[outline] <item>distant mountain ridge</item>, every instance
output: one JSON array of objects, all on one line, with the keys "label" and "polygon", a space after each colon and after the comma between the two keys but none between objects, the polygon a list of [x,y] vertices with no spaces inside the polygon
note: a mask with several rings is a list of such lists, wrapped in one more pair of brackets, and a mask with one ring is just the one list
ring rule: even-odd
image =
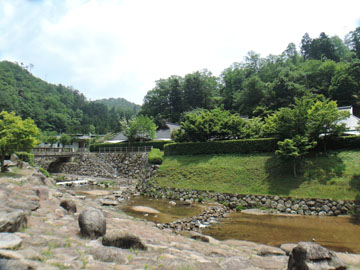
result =
[{"label": "distant mountain ridge", "polygon": [[135,111],[136,113],[140,111],[141,107],[140,105],[133,103],[123,98],[109,98],[107,99],[101,99],[93,101],[95,102],[103,104],[104,104],[110,109],[114,108],[117,109]]},{"label": "distant mountain ridge", "polygon": [[110,132],[116,132],[120,129],[119,120],[123,117],[130,118],[138,112],[140,106],[127,101],[124,99],[110,99],[111,106],[102,102],[89,101],[83,94],[71,87],[60,85],[51,84],[34,76],[29,72],[28,67],[7,61],[0,61],[0,111],[4,110],[10,112],[14,112],[24,119],[29,117],[34,120],[37,126],[44,131],[54,131],[58,133],[64,132],[69,133],[93,133],[102,134]]}]

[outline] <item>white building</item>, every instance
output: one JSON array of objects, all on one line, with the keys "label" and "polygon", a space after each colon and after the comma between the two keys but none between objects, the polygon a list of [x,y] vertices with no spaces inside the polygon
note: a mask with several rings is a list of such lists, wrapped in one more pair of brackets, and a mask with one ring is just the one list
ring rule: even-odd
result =
[{"label": "white building", "polygon": [[360,133],[358,129],[360,120],[360,118],[359,118],[353,114],[353,110],[352,106],[344,106],[342,107],[338,107],[338,110],[341,111],[348,111],[350,114],[351,115],[347,118],[339,122],[340,123],[342,124],[343,123],[345,124],[347,129],[348,129],[345,133],[345,134],[354,135],[360,135]]}]

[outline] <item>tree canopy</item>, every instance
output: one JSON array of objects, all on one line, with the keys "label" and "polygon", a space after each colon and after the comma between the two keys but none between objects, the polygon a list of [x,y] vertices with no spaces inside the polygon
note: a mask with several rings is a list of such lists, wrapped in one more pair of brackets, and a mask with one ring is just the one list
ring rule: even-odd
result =
[{"label": "tree canopy", "polygon": [[32,119],[28,118],[26,120],[22,120],[20,116],[16,116],[14,112],[9,113],[3,110],[0,114],[0,141],[1,163],[1,172],[5,172],[4,162],[6,155],[10,155],[16,151],[28,151],[38,144],[37,138],[39,135],[39,131]]}]

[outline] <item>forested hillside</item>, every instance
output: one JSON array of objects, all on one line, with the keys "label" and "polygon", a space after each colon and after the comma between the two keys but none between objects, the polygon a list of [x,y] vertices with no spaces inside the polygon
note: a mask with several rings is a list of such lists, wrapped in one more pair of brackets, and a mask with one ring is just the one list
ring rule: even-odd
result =
[{"label": "forested hillside", "polygon": [[141,107],[141,106],[134,103],[130,102],[123,98],[111,98],[107,99],[103,99],[97,100],[94,101],[101,104],[105,104],[110,110],[115,110],[117,114],[127,118],[128,119],[135,115],[140,111]]},{"label": "forested hillside", "polygon": [[338,106],[353,105],[355,113],[359,113],[360,105],[360,26],[347,35],[344,41],[336,36],[330,37],[322,32],[318,38],[312,38],[306,33],[302,38],[299,51],[294,43],[290,43],[281,55],[271,55],[262,59],[259,54],[252,51],[248,53],[243,62],[233,64],[224,70],[219,77],[213,76],[209,71],[205,70],[181,76],[172,76],[166,79],[161,79],[157,81],[155,88],[148,92],[144,99],[144,103],[142,107],[142,113],[153,117],[159,122],[163,119],[174,122],[179,122],[184,112],[200,108],[210,109],[221,106],[225,109],[243,115],[264,117],[282,107],[287,107],[294,104],[295,99],[311,94],[321,94],[328,98],[337,101]]},{"label": "forested hillside", "polygon": [[101,134],[113,131],[118,131],[120,127],[119,122],[120,118],[125,116],[129,117],[137,112],[135,108],[130,111],[129,106],[124,99],[125,108],[120,105],[115,108],[110,108],[106,105],[98,102],[89,102],[86,97],[77,90],[61,85],[53,85],[33,76],[27,69],[27,67],[3,60],[0,64],[0,110],[12,111],[24,118],[29,117],[33,119],[38,127],[44,131],[51,131],[73,133],[83,133],[94,132]]}]

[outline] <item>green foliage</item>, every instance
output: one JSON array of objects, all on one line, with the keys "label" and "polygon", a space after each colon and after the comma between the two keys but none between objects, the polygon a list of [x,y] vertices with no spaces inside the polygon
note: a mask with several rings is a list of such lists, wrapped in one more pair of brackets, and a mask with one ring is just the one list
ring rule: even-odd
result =
[{"label": "green foliage", "polygon": [[110,143],[92,144],[90,147],[90,151],[93,152],[99,151],[99,148],[104,147],[108,148],[115,147],[136,147],[151,146],[154,148],[156,148],[162,150],[164,149],[164,145],[171,143],[173,142],[171,141],[159,141],[153,140],[155,141],[137,142],[132,142],[129,144],[128,142],[114,143]]},{"label": "green foliage", "polygon": [[151,164],[162,164],[163,160],[164,153],[160,151],[160,149],[153,148],[149,153],[148,156],[148,162]]},{"label": "green foliage", "polygon": [[198,108],[210,109],[214,107],[215,100],[217,95],[216,90],[218,86],[217,78],[213,76],[209,71],[203,70],[188,74],[183,78],[179,76],[172,76],[166,79],[161,79],[156,82],[155,88],[149,91],[144,98],[144,103],[141,110],[141,114],[151,116],[153,117],[158,125],[164,120],[174,122],[179,122],[183,113]]},{"label": "green foliage", "polygon": [[27,162],[32,166],[34,166],[34,154],[27,152],[15,152],[15,153],[19,159],[25,162]]},{"label": "green foliage", "polygon": [[62,134],[60,137],[59,141],[62,145],[64,148],[66,145],[70,145],[72,143],[72,139],[70,135],[66,134]]},{"label": "green foliage", "polygon": [[33,76],[26,67],[3,60],[0,64],[0,110],[13,111],[23,118],[32,118],[36,124],[41,130],[71,133],[94,133],[90,126],[94,126],[96,130],[99,134],[104,134],[110,131],[114,131],[118,132],[119,127],[118,122],[121,117],[131,118],[135,114],[139,107],[134,104],[127,107],[126,102],[115,107],[111,108],[106,105],[107,101],[88,101],[84,95],[71,87],[66,87],[62,85],[53,85]]},{"label": "green foliage", "polygon": [[180,129],[173,135],[175,141],[180,142],[193,141],[191,142],[214,140],[235,139],[246,138],[245,124],[245,120],[241,118],[238,114],[231,114],[227,111],[217,108],[212,110],[198,110],[185,114],[184,120],[181,124]]},{"label": "green foliage", "polygon": [[45,176],[48,178],[52,177],[51,176],[49,172],[41,167],[39,167],[40,172]]},{"label": "green foliage", "polygon": [[287,160],[292,160],[293,162],[293,168],[294,176],[297,177],[296,169],[297,161],[301,158],[308,154],[308,151],[316,145],[316,142],[312,141],[310,142],[307,137],[304,137],[297,135],[294,138],[290,139],[286,139],[283,141],[279,141],[278,144],[279,149],[275,151],[276,156],[277,156],[282,159]]},{"label": "green foliage", "polygon": [[28,151],[38,144],[37,138],[39,135],[39,131],[35,124],[33,120],[29,118],[25,120],[23,120],[13,112],[9,113],[3,110],[0,114],[0,143],[1,165],[1,169],[2,173],[5,170],[4,163],[5,156],[13,153],[16,151]]},{"label": "green foliage", "polygon": [[[354,136],[343,136],[339,137],[331,138],[328,140],[326,142],[327,149],[332,150],[352,149],[360,149],[360,136],[352,135]],[[323,149],[323,146],[324,142],[320,140],[319,145],[319,150]]]},{"label": "green foliage", "polygon": [[277,147],[277,140],[269,138],[265,138],[261,139],[254,139],[232,140],[222,141],[200,142],[173,143],[165,145],[164,148],[165,156],[178,155],[188,155],[211,154],[218,154],[241,153],[271,152],[273,152]]},{"label": "green foliage", "polygon": [[340,120],[345,119],[348,115],[348,113],[338,111],[336,101],[331,101],[320,96],[316,98],[308,97],[304,97],[300,99],[296,99],[296,104],[291,108],[282,108],[265,119],[266,123],[264,127],[265,133],[271,136],[274,136],[282,140],[288,138],[292,138],[297,135],[302,136],[309,137],[309,139],[319,141],[321,136],[339,136],[345,129],[344,125],[339,123]]},{"label": "green foliage", "polygon": [[157,128],[154,122],[150,118],[146,116],[141,115],[128,121],[126,119],[122,119],[120,122],[121,129],[123,133],[128,139],[128,141],[132,142],[136,140],[140,140],[140,141],[152,139],[155,137],[156,133],[156,128]]}]

